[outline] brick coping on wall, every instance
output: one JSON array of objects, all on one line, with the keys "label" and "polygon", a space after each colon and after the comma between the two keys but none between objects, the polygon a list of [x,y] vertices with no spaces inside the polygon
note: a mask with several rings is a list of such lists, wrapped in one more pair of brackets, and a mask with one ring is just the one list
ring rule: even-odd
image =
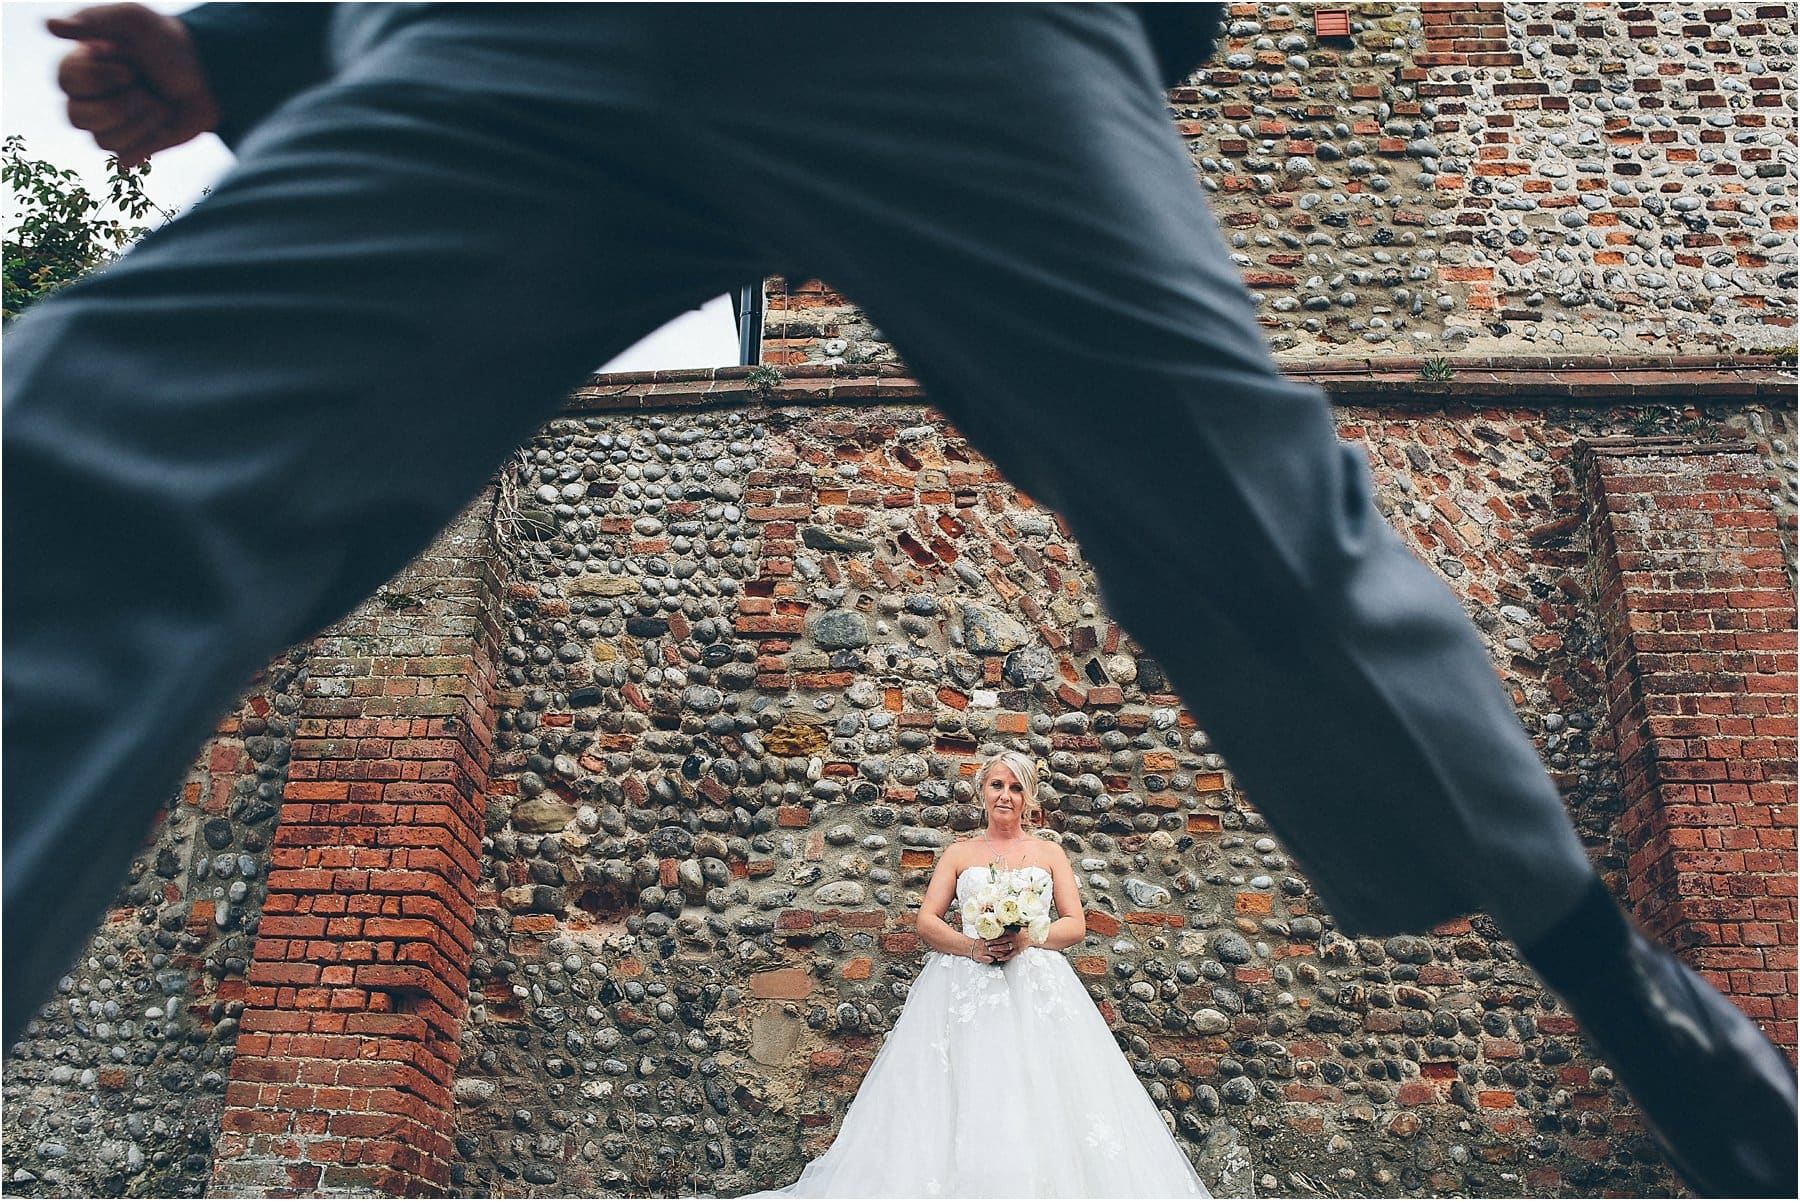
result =
[{"label": "brick coping on wall", "polygon": [[[1469,355],[1430,359],[1423,357],[1344,357],[1322,362],[1278,362],[1288,377],[1317,384],[1337,403],[1378,403],[1441,407],[1501,399],[1523,404],[1617,403],[1621,399],[1668,403],[1698,399],[1792,400],[1798,379],[1792,366],[1766,355],[1622,356],[1600,355]],[[899,364],[871,367],[808,364],[783,368],[776,379],[768,379],[769,368],[732,367],[597,374],[573,391],[566,411],[578,413],[767,404],[904,403],[926,400],[924,387]],[[1442,362],[1453,374],[1446,380],[1420,379],[1428,363]]]}]

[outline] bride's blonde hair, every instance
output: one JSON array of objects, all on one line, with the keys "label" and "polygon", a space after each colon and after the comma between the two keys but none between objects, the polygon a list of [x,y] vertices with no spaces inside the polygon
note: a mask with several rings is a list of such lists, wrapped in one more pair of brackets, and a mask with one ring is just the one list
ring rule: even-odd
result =
[{"label": "bride's blonde hair", "polygon": [[982,766],[974,781],[978,799],[988,777],[996,766],[1005,766],[1020,784],[1025,799],[1022,824],[1033,826],[1041,824],[1042,809],[1037,796],[1038,770],[1035,760],[1020,751],[1004,750],[990,757]]}]

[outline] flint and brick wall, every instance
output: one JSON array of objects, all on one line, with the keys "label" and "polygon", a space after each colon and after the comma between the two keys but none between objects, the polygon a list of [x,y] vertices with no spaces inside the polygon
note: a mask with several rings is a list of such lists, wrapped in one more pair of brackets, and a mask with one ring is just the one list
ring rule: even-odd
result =
[{"label": "flint and brick wall", "polygon": [[[1793,347],[1795,306],[1795,10],[1792,4],[1483,3],[1350,3],[1351,38],[1315,38],[1308,5],[1232,4],[1219,56],[1170,93],[1171,111],[1277,353],[1306,360],[1343,354],[1584,353],[1667,355]],[[766,362],[868,364],[892,361],[893,351],[866,313],[818,281],[770,282]]]},{"label": "flint and brick wall", "polygon": [[1646,929],[1670,944],[1795,1055],[1795,897],[1796,637],[1794,597],[1771,500],[1777,485],[1757,458],[1740,445],[1692,445],[1672,438],[1602,440],[1589,445],[1585,467],[1609,673],[1609,726],[1616,740],[1625,808],[1616,825],[1627,846],[1629,897]]},{"label": "flint and brick wall", "polygon": [[[986,746],[1023,745],[1044,759],[1054,791],[1046,818],[1083,873],[1092,937],[1069,954],[1154,1099],[1219,1191],[1525,1194],[1658,1193],[1671,1184],[1622,1093],[1485,917],[1385,942],[1342,938],[1149,660],[1104,613],[1080,553],[1054,519],[1008,486],[893,367],[868,375],[821,366],[760,386],[739,371],[598,379],[508,467],[494,505],[468,514],[429,555],[249,698],[204,757],[183,805],[228,809],[210,844],[254,854],[270,796],[284,803],[259,923],[254,862],[229,885],[134,884],[136,945],[205,946],[204,917],[240,940],[186,969],[196,1049],[218,1066],[190,1087],[225,1113],[211,1133],[191,1118],[185,1158],[130,1122],[127,1088],[182,1106],[160,1042],[122,1072],[101,1066],[121,1031],[88,1023],[117,933],[101,933],[94,963],[38,1021],[12,1063],[6,1148],[12,1186],[24,1192],[157,1191],[229,1194],[367,1190],[524,1194],[738,1191],[782,1182],[828,1144],[920,962],[911,909],[940,847],[975,823],[966,777]],[[1633,570],[1598,517],[1581,454],[1622,436],[1728,448],[1724,471],[1677,471],[1663,489],[1700,511],[1749,514],[1717,525],[1745,569],[1792,579],[1791,503],[1769,498],[1770,472],[1792,473],[1793,431],[1780,376],[1696,359],[1664,372],[1605,362],[1464,359],[1450,382],[1420,382],[1417,362],[1390,358],[1315,373],[1338,399],[1341,435],[1368,448],[1383,513],[1466,601],[1604,876],[1622,896],[1644,896],[1639,775],[1613,753],[1620,668],[1608,571]],[[1775,875],[1732,874],[1724,887],[1760,886],[1746,921],[1715,922],[1703,942],[1726,986],[1781,1038],[1794,912]],[[1792,851],[1790,800],[1765,806],[1774,856]],[[80,1139],[105,1131],[112,1151],[78,1164]],[[1698,383],[1733,399],[1691,404]]]}]

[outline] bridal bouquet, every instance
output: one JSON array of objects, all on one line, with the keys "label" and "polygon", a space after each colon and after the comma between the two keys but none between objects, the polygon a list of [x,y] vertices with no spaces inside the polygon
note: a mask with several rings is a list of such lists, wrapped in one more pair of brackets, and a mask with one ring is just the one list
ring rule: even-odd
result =
[{"label": "bridal bouquet", "polygon": [[974,929],[976,936],[985,939],[998,938],[1003,931],[1028,930],[1033,941],[1041,942],[1049,930],[1052,885],[1050,873],[1036,866],[1007,871],[990,865],[988,882],[982,885],[963,902],[962,915],[966,927]]}]

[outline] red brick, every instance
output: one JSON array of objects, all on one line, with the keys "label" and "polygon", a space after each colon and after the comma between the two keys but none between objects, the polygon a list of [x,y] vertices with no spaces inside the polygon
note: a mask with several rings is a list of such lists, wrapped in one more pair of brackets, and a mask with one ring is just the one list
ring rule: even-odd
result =
[{"label": "red brick", "polygon": [[790,968],[752,973],[749,979],[750,996],[761,999],[801,1000],[811,995],[814,983],[807,973],[799,969]]}]

